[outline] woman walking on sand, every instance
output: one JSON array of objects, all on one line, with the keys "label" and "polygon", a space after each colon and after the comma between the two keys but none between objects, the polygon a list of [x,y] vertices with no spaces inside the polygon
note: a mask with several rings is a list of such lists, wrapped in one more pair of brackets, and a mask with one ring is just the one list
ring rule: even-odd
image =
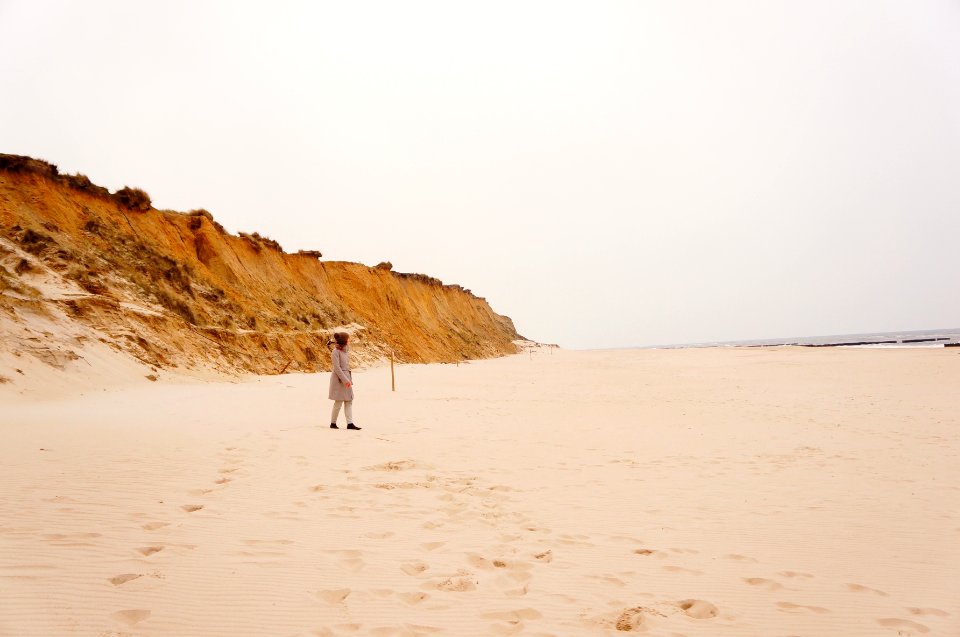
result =
[{"label": "woman walking on sand", "polygon": [[336,344],[332,352],[332,371],[329,389],[329,399],[335,400],[332,411],[330,429],[339,429],[337,422],[341,408],[343,406],[348,430],[361,430],[353,423],[352,404],[354,396],[351,371],[350,371],[348,350],[349,334],[345,332],[338,332],[334,334]]}]

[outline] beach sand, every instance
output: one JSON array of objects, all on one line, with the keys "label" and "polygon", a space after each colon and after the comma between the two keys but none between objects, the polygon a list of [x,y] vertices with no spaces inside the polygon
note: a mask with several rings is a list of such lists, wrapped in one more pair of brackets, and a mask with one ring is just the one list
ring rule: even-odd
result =
[{"label": "beach sand", "polygon": [[364,431],[328,430],[327,374],[260,377],[229,383],[170,378],[113,388],[47,389],[24,398],[10,384],[0,387],[0,636],[212,636],[609,635],[627,631],[664,636],[960,635],[960,352],[948,349],[711,349],[572,352],[542,348],[532,353],[459,365],[408,365],[397,367],[397,393],[391,393],[389,368],[358,370],[355,414]]}]

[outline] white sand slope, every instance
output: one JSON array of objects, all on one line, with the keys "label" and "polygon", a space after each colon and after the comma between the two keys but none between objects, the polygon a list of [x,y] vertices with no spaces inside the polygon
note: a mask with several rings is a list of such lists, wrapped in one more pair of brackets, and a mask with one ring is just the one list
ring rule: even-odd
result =
[{"label": "white sand slope", "polygon": [[398,393],[390,394],[388,369],[359,370],[356,413],[362,432],[328,430],[327,376],[291,375],[228,383],[142,383],[132,387],[27,401],[7,392],[0,413],[0,636],[212,636],[611,635],[625,630],[663,636],[960,635],[960,391],[960,355],[954,350],[748,350],[538,352],[464,365],[405,366],[398,369]]}]

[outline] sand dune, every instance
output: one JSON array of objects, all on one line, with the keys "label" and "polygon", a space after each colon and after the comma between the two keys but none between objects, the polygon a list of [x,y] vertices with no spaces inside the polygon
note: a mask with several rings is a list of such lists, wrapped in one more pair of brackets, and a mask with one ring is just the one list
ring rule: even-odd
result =
[{"label": "sand dune", "polygon": [[949,350],[786,350],[543,352],[460,365],[402,366],[392,395],[388,369],[358,370],[356,414],[364,432],[329,431],[325,375],[258,376],[241,382],[166,381],[38,399],[3,393],[0,527],[0,635],[215,636],[599,635],[632,632],[661,636],[960,635],[960,472],[957,468],[960,356]]},{"label": "sand dune", "polygon": [[194,375],[205,372],[277,374],[282,370],[315,371],[329,368],[328,343],[336,330],[352,333],[353,362],[395,359],[420,363],[494,357],[518,351],[512,341],[519,337],[510,318],[496,314],[486,300],[461,287],[423,274],[395,272],[388,261],[373,267],[351,262],[322,261],[316,249],[287,254],[275,240],[253,233],[229,234],[206,209],[182,213],[151,208],[148,194],[123,191],[112,194],[80,175],[63,175],[55,165],[28,157],[0,153],[0,383],[21,381],[32,361],[44,364],[39,373],[51,376],[75,363],[93,371],[109,356],[123,351],[130,367],[138,360],[146,369],[133,377],[190,371]]}]

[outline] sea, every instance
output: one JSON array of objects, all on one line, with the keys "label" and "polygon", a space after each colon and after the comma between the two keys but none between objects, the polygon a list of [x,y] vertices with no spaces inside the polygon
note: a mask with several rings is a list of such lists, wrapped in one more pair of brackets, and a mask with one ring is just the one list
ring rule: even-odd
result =
[{"label": "sea", "polygon": [[948,328],[948,329],[850,334],[839,335],[792,337],[752,340],[708,342],[662,346],[658,348],[729,347],[764,347],[784,345],[815,347],[869,347],[873,348],[892,347],[899,348],[908,347],[941,348],[947,346],[960,348],[960,328]]}]

